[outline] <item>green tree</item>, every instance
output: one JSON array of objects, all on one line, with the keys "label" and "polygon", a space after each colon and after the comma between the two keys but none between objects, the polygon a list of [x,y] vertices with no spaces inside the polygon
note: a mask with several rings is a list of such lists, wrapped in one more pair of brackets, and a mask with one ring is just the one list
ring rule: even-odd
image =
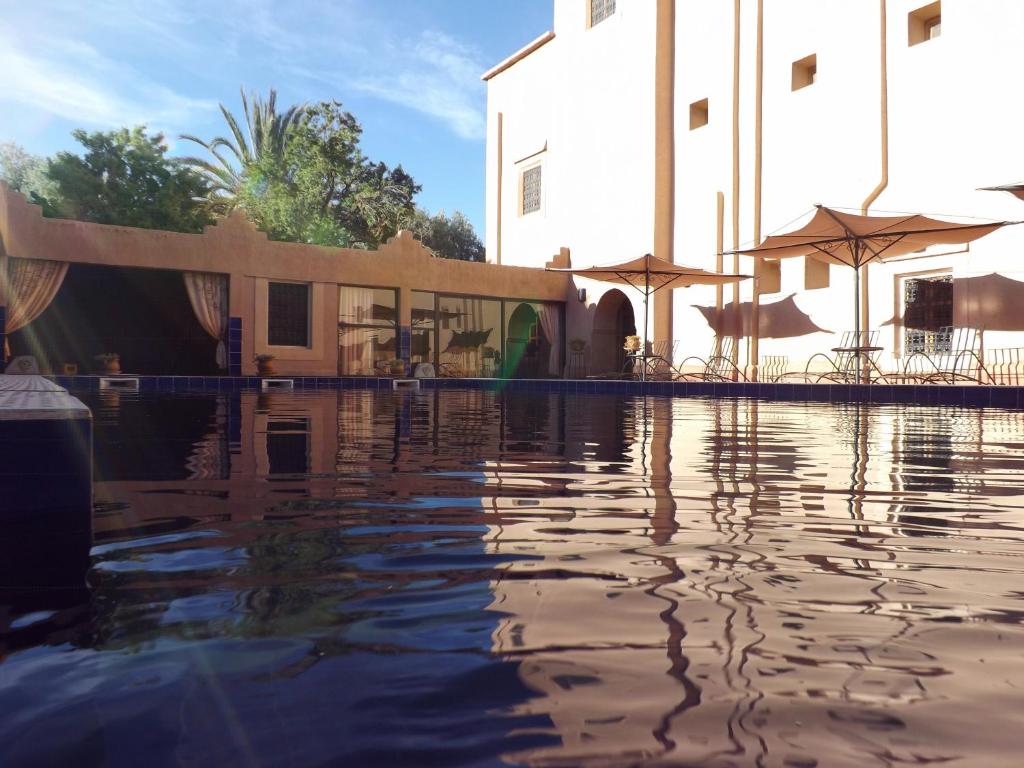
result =
[{"label": "green tree", "polygon": [[46,214],[100,223],[198,233],[211,219],[206,201],[208,186],[200,176],[179,162],[166,156],[167,149],[162,134],[148,136],[144,126],[90,134],[80,129],[71,134],[86,150],[83,156],[61,151],[49,162],[47,175],[54,185],[54,194]]},{"label": "green tree", "polygon": [[47,175],[47,158],[31,154],[18,144],[11,142],[0,143],[0,179],[5,180],[13,190],[20,192],[37,204],[46,205],[55,194],[55,186]]},{"label": "green tree", "polygon": [[404,228],[411,230],[421,241],[438,256],[446,258],[481,262],[485,260],[485,249],[469,220],[462,213],[457,211],[449,218],[443,210],[432,216],[422,208],[416,208],[412,217],[405,222]]},{"label": "green tree", "polygon": [[247,184],[247,174],[257,168],[264,170],[268,161],[278,163],[283,161],[292,130],[302,119],[304,107],[300,105],[291,106],[281,114],[277,112],[276,91],[272,88],[266,101],[254,93],[250,101],[242,88],[241,95],[245,125],[244,132],[238,120],[223,104],[219,105],[230,132],[230,137],[218,136],[207,142],[193,135],[183,134],[180,138],[193,142],[207,150],[213,157],[213,161],[197,157],[187,157],[182,161],[203,175],[210,187],[210,201],[213,209],[220,213],[227,213],[240,203],[243,191]]},{"label": "green tree", "polygon": [[359,146],[362,129],[357,120],[336,101],[328,101],[304,108],[301,120],[291,127],[286,145],[280,156],[268,153],[247,167],[238,201],[252,219],[274,239],[353,247],[374,248],[396,233],[400,223],[413,214],[415,196],[421,188],[400,166],[391,169],[384,163],[372,162],[363,155]]}]

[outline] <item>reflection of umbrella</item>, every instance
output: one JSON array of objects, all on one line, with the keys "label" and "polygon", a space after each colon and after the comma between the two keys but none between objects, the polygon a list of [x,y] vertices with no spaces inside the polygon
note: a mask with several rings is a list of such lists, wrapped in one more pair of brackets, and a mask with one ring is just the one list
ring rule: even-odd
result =
[{"label": "reflection of umbrella", "polygon": [[[547,271],[562,272],[580,275],[607,282],[629,285],[644,293],[644,341],[648,341],[648,305],[650,295],[660,289],[667,287],[687,287],[693,285],[721,285],[738,282],[749,277],[744,275],[723,274],[676,264],[649,254],[620,264],[574,269],[547,268]],[[644,377],[644,366],[641,366],[641,376]]]},{"label": "reflection of umbrella", "polygon": [[486,344],[493,329],[480,330],[454,331],[444,351],[447,352],[459,350],[468,351],[475,350]]},{"label": "reflection of umbrella", "polygon": [[955,326],[998,331],[1024,331],[1024,283],[996,273],[986,275],[953,279],[953,317]]},{"label": "reflection of umbrella", "polygon": [[[993,222],[981,224],[963,224],[939,220],[916,214],[893,216],[869,216],[846,213],[817,205],[814,215],[806,225],[790,233],[769,236],[759,246],[730,253],[774,259],[802,256],[810,256],[826,263],[835,263],[853,267],[855,276],[854,327],[859,345],[860,341],[860,268],[873,261],[884,261],[918,251],[932,245],[968,243],[1013,222]],[[859,381],[860,369],[858,365],[857,372]]]},{"label": "reflection of umbrella", "polygon": [[[792,338],[818,332],[830,332],[815,324],[808,315],[799,308],[794,299],[795,293],[782,300],[768,304],[761,304],[759,311],[758,334],[759,338]],[[730,303],[720,311],[714,306],[693,305],[703,316],[717,336],[751,336],[752,302],[741,302],[738,314],[734,304]]]}]

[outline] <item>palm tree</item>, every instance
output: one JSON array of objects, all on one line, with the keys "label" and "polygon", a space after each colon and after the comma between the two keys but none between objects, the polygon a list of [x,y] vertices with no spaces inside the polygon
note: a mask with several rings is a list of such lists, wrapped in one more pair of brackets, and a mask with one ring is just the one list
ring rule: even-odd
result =
[{"label": "palm tree", "polygon": [[183,134],[179,138],[196,143],[208,151],[216,161],[195,157],[182,158],[181,162],[195,168],[209,183],[211,208],[218,213],[225,214],[235,207],[245,179],[245,171],[266,157],[282,158],[284,154],[292,128],[300,122],[305,112],[305,105],[294,105],[280,115],[276,109],[276,90],[271,89],[266,102],[254,92],[249,100],[242,88],[241,93],[246,132],[242,130],[238,120],[223,104],[219,106],[231,133],[231,138],[218,136],[207,142],[193,135]]}]

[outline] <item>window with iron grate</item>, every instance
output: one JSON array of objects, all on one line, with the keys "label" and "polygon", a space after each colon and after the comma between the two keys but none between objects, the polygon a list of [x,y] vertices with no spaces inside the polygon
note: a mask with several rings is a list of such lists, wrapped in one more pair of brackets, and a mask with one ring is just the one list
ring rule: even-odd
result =
[{"label": "window with iron grate", "polygon": [[952,348],[953,322],[953,284],[951,275],[935,278],[907,279],[904,284],[904,312],[903,316],[905,353],[949,354]]},{"label": "window with iron grate", "polygon": [[309,347],[310,309],[310,290],[308,284],[298,283],[281,283],[271,282],[268,286],[268,344],[272,346],[284,346]]},{"label": "window with iron grate", "polygon": [[536,166],[531,168],[524,170],[522,174],[522,196],[521,213],[526,214],[541,210],[542,180],[542,166]]},{"label": "window with iron grate", "polygon": [[611,16],[615,13],[616,5],[615,0],[590,0],[590,26],[592,27]]}]

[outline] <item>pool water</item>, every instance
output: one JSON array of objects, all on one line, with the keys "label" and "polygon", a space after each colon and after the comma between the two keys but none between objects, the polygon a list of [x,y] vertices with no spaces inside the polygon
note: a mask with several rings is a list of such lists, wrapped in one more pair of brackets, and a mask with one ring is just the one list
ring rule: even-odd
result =
[{"label": "pool water", "polygon": [[1024,743],[1024,416],[1016,411],[441,390],[419,394],[333,391],[190,396],[82,395],[95,413],[95,544],[87,588],[0,594],[0,765],[221,766],[634,766],[1019,766]]}]

